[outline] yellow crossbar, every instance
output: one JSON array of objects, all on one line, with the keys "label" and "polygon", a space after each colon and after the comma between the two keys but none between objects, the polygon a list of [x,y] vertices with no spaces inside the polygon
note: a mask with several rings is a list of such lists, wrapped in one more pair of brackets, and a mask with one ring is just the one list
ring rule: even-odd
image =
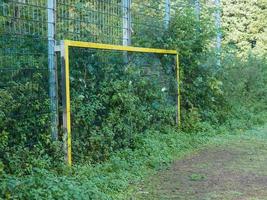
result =
[{"label": "yellow crossbar", "polygon": [[175,55],[178,54],[178,51],[174,50],[159,49],[151,48],[144,48],[128,46],[115,45],[105,44],[95,43],[87,42],[75,41],[65,40],[64,42],[66,46],[73,47],[89,48],[98,49],[113,50],[122,51],[135,52],[148,53],[167,54],[171,54]]}]

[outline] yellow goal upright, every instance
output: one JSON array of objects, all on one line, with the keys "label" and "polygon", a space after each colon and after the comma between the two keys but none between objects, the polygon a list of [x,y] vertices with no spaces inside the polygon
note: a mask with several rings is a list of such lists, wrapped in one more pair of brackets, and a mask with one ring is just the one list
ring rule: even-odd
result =
[{"label": "yellow goal upright", "polygon": [[61,62],[62,70],[61,68],[62,78],[62,94],[63,116],[63,123],[64,139],[65,159],[69,166],[73,165],[72,164],[72,158],[71,135],[71,117],[70,82],[70,70],[69,53],[69,49],[72,47],[85,48],[92,49],[111,50],[127,52],[150,53],[168,55],[172,55],[176,56],[176,68],[177,90],[177,113],[176,111],[177,124],[180,128],[181,124],[181,103],[180,80],[179,57],[178,50],[173,50],[150,48],[145,48],[129,46],[114,45],[97,43],[86,42],[66,40],[62,40],[60,44],[57,49],[61,54]]}]

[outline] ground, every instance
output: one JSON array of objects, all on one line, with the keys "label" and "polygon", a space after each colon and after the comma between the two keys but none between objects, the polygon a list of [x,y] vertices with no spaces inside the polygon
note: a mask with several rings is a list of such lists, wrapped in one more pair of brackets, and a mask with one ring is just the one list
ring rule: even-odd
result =
[{"label": "ground", "polygon": [[186,200],[262,200],[267,200],[267,135],[267,127],[249,131],[242,134],[216,138],[212,143],[197,151],[177,160],[167,169],[160,171],[139,186],[139,190],[132,199],[161,200],[169,199]]}]

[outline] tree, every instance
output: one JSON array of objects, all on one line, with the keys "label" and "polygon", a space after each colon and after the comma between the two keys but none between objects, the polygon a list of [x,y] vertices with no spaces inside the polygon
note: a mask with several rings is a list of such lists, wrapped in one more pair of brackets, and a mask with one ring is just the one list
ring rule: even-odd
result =
[{"label": "tree", "polygon": [[231,46],[235,49],[241,52],[240,56],[246,55],[249,51],[258,55],[262,55],[267,53],[267,0],[245,0],[223,0],[222,3],[223,17],[222,15],[223,28],[225,32],[224,43]]}]

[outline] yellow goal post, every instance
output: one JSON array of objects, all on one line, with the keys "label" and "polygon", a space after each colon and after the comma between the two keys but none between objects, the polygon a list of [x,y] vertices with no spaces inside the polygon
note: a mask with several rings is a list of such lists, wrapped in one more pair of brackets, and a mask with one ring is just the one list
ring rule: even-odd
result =
[{"label": "yellow goal post", "polygon": [[86,42],[66,40],[62,40],[60,44],[61,45],[57,47],[57,51],[60,51],[61,59],[61,64],[62,70],[61,68],[62,78],[62,95],[63,117],[63,127],[64,137],[63,135],[65,154],[65,159],[69,166],[73,165],[72,164],[71,128],[71,113],[70,90],[70,72],[69,51],[70,47],[87,48],[91,49],[112,50],[126,52],[150,53],[159,54],[167,54],[176,56],[176,68],[177,90],[177,113],[176,111],[177,124],[180,128],[181,124],[181,106],[180,77],[179,58],[179,54],[177,50],[158,49],[152,48],[145,48],[129,46],[113,45],[107,44]]}]

